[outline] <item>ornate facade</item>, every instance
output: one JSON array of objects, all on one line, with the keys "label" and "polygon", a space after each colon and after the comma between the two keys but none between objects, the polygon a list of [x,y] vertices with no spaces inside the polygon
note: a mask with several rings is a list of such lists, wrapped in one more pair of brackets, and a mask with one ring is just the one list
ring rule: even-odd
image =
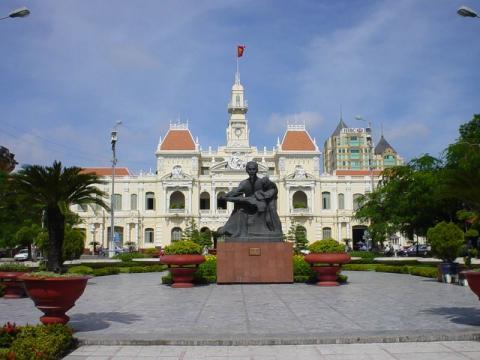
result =
[{"label": "ornate facade", "polygon": [[[321,173],[321,152],[304,125],[294,124],[288,125],[282,138],[273,149],[259,148],[250,145],[247,115],[248,107],[243,86],[237,73],[228,106],[229,119],[226,129],[226,144],[215,150],[210,147],[203,151],[186,124],[176,123],[171,125],[164,137],[160,139],[156,152],[156,173],[133,175],[125,168],[117,168],[115,175],[115,192],[113,204],[115,211],[115,232],[119,234],[119,247],[131,242],[139,248],[165,246],[178,239],[192,217],[201,229],[215,230],[226,222],[234,204],[220,200],[219,196],[237,186],[240,181],[246,178],[245,167],[246,162],[252,160],[259,163],[259,176],[269,176],[277,185],[279,190],[277,206],[284,233],[288,231],[292,222],[305,227],[310,242],[331,236],[340,241],[361,240],[366,226],[353,219],[357,198],[371,189],[373,182],[378,182],[378,172],[345,170],[340,172]],[[75,207],[75,211],[81,216],[87,236],[87,244],[96,241],[107,247],[110,230],[110,214],[99,208]],[[108,183],[100,187],[110,195],[112,170],[108,168],[89,168],[84,171],[95,172],[103,177]]]}]

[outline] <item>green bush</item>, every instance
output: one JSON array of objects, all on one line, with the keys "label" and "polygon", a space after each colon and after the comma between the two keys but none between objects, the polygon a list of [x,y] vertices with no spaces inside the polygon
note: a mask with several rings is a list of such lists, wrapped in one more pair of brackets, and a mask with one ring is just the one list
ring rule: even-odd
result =
[{"label": "green bush", "polygon": [[407,274],[409,273],[408,268],[408,266],[404,265],[405,266],[386,265],[382,264],[378,264],[375,269],[376,272],[380,272],[397,273]]},{"label": "green bush", "polygon": [[351,251],[347,253],[352,257],[359,257],[363,259],[373,259],[373,258],[382,256],[382,254],[376,252],[368,251]]},{"label": "green bush", "polygon": [[9,272],[29,272],[33,270],[31,267],[28,267],[22,264],[10,263],[3,263],[5,264],[0,264],[0,272],[4,272],[2,271]]},{"label": "green bush", "polygon": [[169,285],[173,283],[173,281],[172,276],[170,272],[169,271],[166,275],[161,278],[162,282],[162,284],[166,284]]},{"label": "green bush", "polygon": [[303,256],[298,255],[294,255],[293,258],[293,263],[294,281],[297,282],[305,282],[314,281],[316,276],[315,272],[312,269],[310,265],[305,261]]},{"label": "green bush", "polygon": [[440,222],[434,227],[429,229],[427,233],[427,239],[430,245],[431,245],[432,253],[437,256],[445,262],[452,262],[456,259],[461,248],[464,242],[464,233],[453,223]]},{"label": "green bush", "polygon": [[319,240],[314,242],[308,246],[308,250],[312,253],[341,253],[345,252],[345,246],[337,242],[336,240],[332,239],[322,239],[324,240]]},{"label": "green bush", "polygon": [[147,257],[153,257],[159,254],[159,250],[155,248],[147,248],[142,250],[144,256],[145,255]]},{"label": "green bush", "polygon": [[34,359],[59,359],[69,351],[74,345],[73,333],[71,329],[65,325],[55,324],[46,326],[42,325],[21,327],[17,336],[10,347],[10,353],[14,354],[14,359],[23,359],[27,360]]},{"label": "green bush", "polygon": [[425,277],[432,278],[437,278],[437,275],[438,271],[436,267],[409,267],[409,273],[412,275]]},{"label": "green bush", "polygon": [[181,240],[183,241],[178,241],[173,243],[170,245],[166,246],[164,250],[166,255],[173,255],[196,254],[201,254],[202,252],[202,247],[194,242],[189,240]]},{"label": "green bush", "polygon": [[164,265],[150,265],[140,266],[136,265],[138,266],[133,266],[128,268],[128,272],[131,273],[138,273],[157,272],[161,272],[166,270],[168,266]]},{"label": "green bush", "polygon": [[79,265],[77,266],[73,266],[68,269],[67,273],[72,274],[78,274],[89,275],[93,274],[93,270],[91,267],[84,265]]},{"label": "green bush", "polygon": [[0,284],[0,298],[4,296],[5,292],[5,288],[6,288],[5,286]]},{"label": "green bush", "polygon": [[124,253],[116,255],[114,258],[117,259],[121,260],[123,262],[128,262],[132,261],[132,259],[140,258],[144,258],[148,257],[144,254],[137,252],[126,252],[128,253]]},{"label": "green bush", "polygon": [[116,267],[103,267],[105,268],[101,268],[93,269],[93,275],[96,276],[100,276],[115,275],[120,273],[120,268]]},{"label": "green bush", "polygon": [[337,281],[342,284],[347,283],[348,279],[348,276],[341,274],[339,274],[337,278]]},{"label": "green bush", "polygon": [[210,255],[205,256],[206,260],[204,263],[200,264],[197,271],[194,276],[194,283],[200,283],[204,284],[209,283],[216,283],[216,273],[217,265],[216,256]]},{"label": "green bush", "polygon": [[351,271],[374,271],[376,268],[377,264],[345,264],[342,266],[342,270]]}]

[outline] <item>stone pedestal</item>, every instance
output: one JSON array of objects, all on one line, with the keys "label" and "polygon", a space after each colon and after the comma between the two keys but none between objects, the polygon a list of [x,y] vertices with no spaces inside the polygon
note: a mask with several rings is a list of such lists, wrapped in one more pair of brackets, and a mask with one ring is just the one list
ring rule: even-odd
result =
[{"label": "stone pedestal", "polygon": [[217,284],[236,283],[293,283],[293,252],[291,243],[283,242],[226,242],[217,244]]}]

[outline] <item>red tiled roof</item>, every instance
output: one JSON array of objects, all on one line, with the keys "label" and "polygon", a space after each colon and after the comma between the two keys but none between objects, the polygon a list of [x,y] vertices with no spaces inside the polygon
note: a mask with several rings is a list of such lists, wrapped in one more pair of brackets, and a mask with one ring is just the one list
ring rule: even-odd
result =
[{"label": "red tiled roof", "polygon": [[[336,170],[335,172],[337,176],[369,176],[371,172],[369,171],[371,170]],[[372,171],[375,176],[377,176],[381,174],[381,171],[379,170],[374,170]]]},{"label": "red tiled roof", "polygon": [[283,139],[281,147],[283,151],[315,151],[316,147],[306,130],[300,130],[302,131],[294,130],[287,130]]},{"label": "red tiled roof", "polygon": [[189,130],[176,130],[178,129],[173,130],[169,130],[160,147],[160,150],[195,150],[196,146],[191,134]]},{"label": "red tiled roof", "polygon": [[[112,168],[108,167],[98,167],[92,168],[94,167],[90,168],[83,168],[81,172],[82,173],[94,173],[98,176],[112,176]],[[129,172],[128,168],[122,167],[117,167],[119,168],[115,168],[115,176],[127,176],[131,175]]]}]

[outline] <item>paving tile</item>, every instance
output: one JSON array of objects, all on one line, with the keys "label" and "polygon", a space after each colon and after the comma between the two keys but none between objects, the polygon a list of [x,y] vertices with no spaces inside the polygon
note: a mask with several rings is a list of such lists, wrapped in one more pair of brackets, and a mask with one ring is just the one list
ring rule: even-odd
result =
[{"label": "paving tile", "polygon": [[447,347],[453,350],[453,351],[464,352],[470,352],[468,351],[476,352],[480,352],[480,342],[470,341],[449,341],[447,342],[440,342],[442,345]]},{"label": "paving tile", "polygon": [[413,353],[417,354],[422,353],[444,353],[453,352],[452,349],[445,346],[441,343],[437,342],[419,342],[417,343],[411,342],[407,343],[398,343],[380,344],[379,346],[384,349],[390,353],[395,354],[409,354]]},{"label": "paving tile", "polygon": [[[465,360],[470,359],[459,353],[455,352],[456,353],[416,353],[413,358],[415,360]],[[395,354],[395,358],[399,360],[412,360],[412,354],[401,353],[403,354]]]},{"label": "paving tile", "polygon": [[340,354],[386,354],[385,350],[377,344],[346,344],[342,345],[334,344],[327,344],[323,345],[315,345],[321,355]]},{"label": "paving tile", "polygon": [[461,354],[467,358],[472,360],[476,360],[480,359],[480,352],[475,351],[473,352],[461,352]]}]

